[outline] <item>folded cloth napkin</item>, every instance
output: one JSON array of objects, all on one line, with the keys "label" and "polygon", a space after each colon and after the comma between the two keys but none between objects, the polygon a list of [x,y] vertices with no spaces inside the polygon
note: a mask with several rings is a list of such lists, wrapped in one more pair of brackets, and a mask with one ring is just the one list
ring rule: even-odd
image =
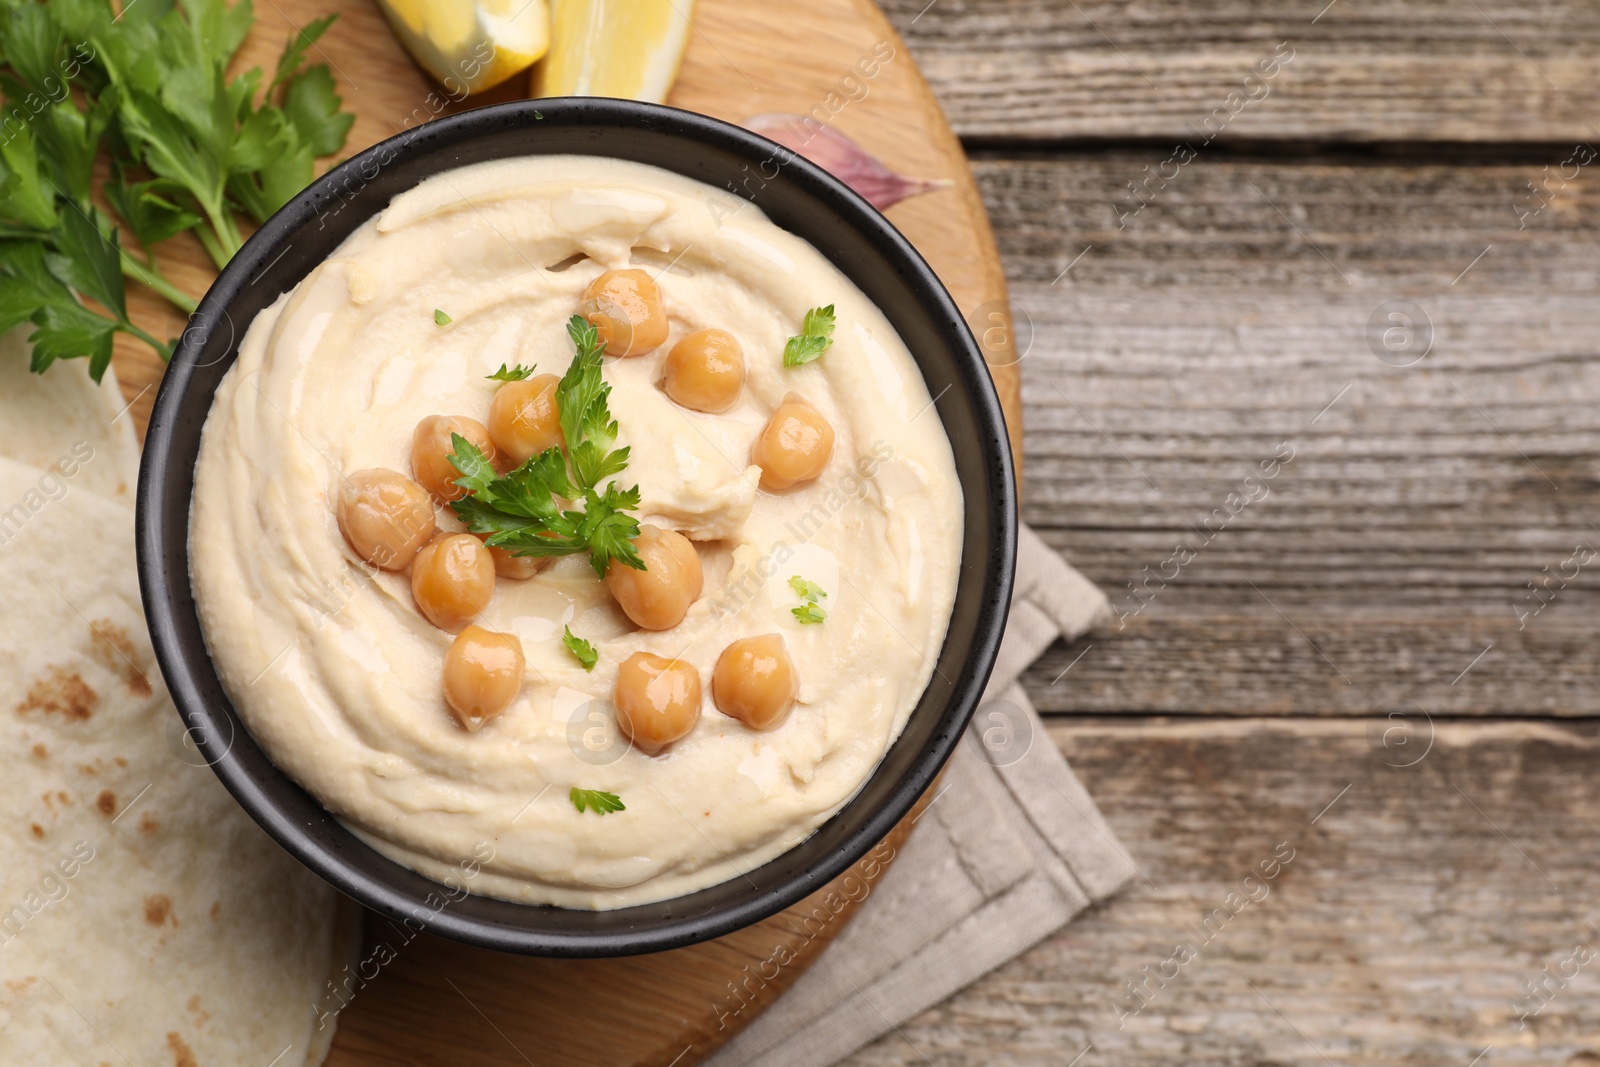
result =
[{"label": "folded cloth napkin", "polygon": [[1091,903],[1107,898],[1137,870],[1051,739],[1016,679],[1059,635],[1073,639],[1110,614],[1106,596],[1024,526],[1021,531],[1013,601],[998,661],[972,725],[948,765],[943,783],[892,866],[877,883],[851,923],[788,992],[708,1062],[708,1067],[826,1067],[1049,936]]}]

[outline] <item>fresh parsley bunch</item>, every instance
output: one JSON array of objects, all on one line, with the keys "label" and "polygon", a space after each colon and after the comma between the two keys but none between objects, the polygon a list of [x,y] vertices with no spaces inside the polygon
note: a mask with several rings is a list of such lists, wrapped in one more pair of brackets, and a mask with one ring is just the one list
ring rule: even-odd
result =
[{"label": "fresh parsley bunch", "polygon": [[[471,532],[490,535],[485,543],[524,556],[554,557],[586,552],[597,575],[604,578],[612,559],[638,570],[647,569],[631,541],[640,534],[638,520],[626,512],[639,508],[639,487],[620,489],[613,483],[599,491],[598,484],[626,469],[630,448],[614,448],[619,430],[607,407],[611,389],[602,376],[603,343],[592,324],[574,314],[567,327],[577,352],[555,393],[566,449],[549,448],[501,478],[481,451],[463,436],[454,435],[451,462],[462,475],[455,483],[470,492],[451,506]],[[583,509],[563,509],[559,501],[582,501]]]},{"label": "fresh parsley bunch", "polygon": [[[230,5],[224,0],[136,0],[115,13],[107,0],[0,0],[0,220],[0,330],[32,322],[33,370],[42,371],[58,358],[87,357],[97,381],[109,362],[115,333],[131,333],[168,358],[172,349],[134,324],[127,313],[124,277],[145,284],[187,314],[196,302],[166,279],[149,252],[157,244],[192,229],[220,269],[243,244],[237,212],[261,223],[311,181],[315,158],[339,151],[354,119],[343,111],[326,64],[302,68],[306,50],[333,24],[334,16],[314,21],[286,47],[269,82],[258,67],[230,79],[225,71],[254,23],[250,0]],[[121,244],[118,222],[142,245],[143,255]],[[95,163],[107,162],[110,179],[95,189]]]}]

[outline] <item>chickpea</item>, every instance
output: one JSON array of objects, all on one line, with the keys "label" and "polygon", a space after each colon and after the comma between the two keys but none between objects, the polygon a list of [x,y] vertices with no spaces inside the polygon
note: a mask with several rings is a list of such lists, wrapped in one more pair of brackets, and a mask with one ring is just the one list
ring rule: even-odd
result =
[{"label": "chickpea", "polygon": [[714,668],[712,688],[714,701],[720,711],[755,730],[771,730],[782,724],[791,710],[798,691],[796,672],[781,635],[775,633],[736,640],[723,651]]},{"label": "chickpea", "polygon": [[769,490],[782,490],[814,479],[822,473],[831,457],[835,438],[834,430],[820,413],[801,397],[791,392],[773,413],[752,446],[751,460],[762,469],[761,488]]},{"label": "chickpea", "polygon": [[444,695],[447,703],[463,727],[474,732],[509,707],[518,696],[525,672],[525,660],[520,640],[515,635],[493,632],[477,626],[467,626],[454,640],[444,659],[442,678]]},{"label": "chickpea", "polygon": [[336,517],[341,531],[356,554],[369,563],[384,570],[399,571],[406,569],[419,549],[437,532],[434,507],[427,491],[420,485],[395,471],[380,468],[358,471],[346,477],[340,487]]},{"label": "chickpea", "polygon": [[680,339],[671,349],[665,362],[664,387],[669,397],[682,406],[708,413],[721,413],[732,407],[738,399],[743,386],[745,371],[742,349],[734,335],[718,329],[701,329]]},{"label": "chickpea", "polygon": [[677,626],[702,591],[703,575],[698,555],[692,543],[681,534],[646,524],[633,542],[647,570],[640,571],[614,560],[608,565],[605,584],[624,612],[637,626],[649,630],[665,630]]},{"label": "chickpea", "polygon": [[492,464],[496,459],[496,447],[484,425],[476,420],[460,416],[435,416],[423,418],[414,429],[411,457],[413,476],[419,483],[443,503],[449,503],[466,495],[466,489],[453,483],[462,476],[449,460],[454,451],[453,435],[460,435],[480,450]]},{"label": "chickpea", "polygon": [[[550,561],[550,557],[517,556],[512,551],[496,546],[486,546],[493,561],[495,572],[499,577],[520,581],[530,579],[540,572]],[[477,534],[480,541],[486,540],[490,534]]]},{"label": "chickpea", "polygon": [[585,290],[580,312],[596,329],[608,355],[627,357],[646,354],[664,343],[668,334],[668,324],[659,286],[645,271],[637,269],[607,270],[594,279]]},{"label": "chickpea", "polygon": [[669,659],[647,652],[635,652],[620,665],[614,691],[618,726],[638,748],[650,755],[655,755],[690,732],[699,719],[702,696],[700,676],[693,665],[683,660]]},{"label": "chickpea", "polygon": [[417,553],[412,569],[411,582],[414,599],[421,613],[434,625],[448,631],[456,631],[477,617],[489,604],[495,585],[495,567],[489,551],[474,535],[446,533],[432,540]]},{"label": "chickpea", "polygon": [[562,447],[564,443],[556,400],[558,377],[552,374],[542,374],[520,381],[506,383],[498,389],[490,405],[488,435],[510,464],[520,464],[552,447]]}]

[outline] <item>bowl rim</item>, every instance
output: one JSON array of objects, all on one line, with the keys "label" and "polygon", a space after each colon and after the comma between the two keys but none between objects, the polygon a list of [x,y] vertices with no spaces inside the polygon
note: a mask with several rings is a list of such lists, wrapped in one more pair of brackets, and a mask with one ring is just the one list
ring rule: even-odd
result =
[{"label": "bowl rim", "polygon": [[[317,178],[255,232],[211,284],[179,341],[153,404],[135,496],[137,565],[147,623],[169,693],[202,757],[252,819],[302,864],[346,895],[389,917],[421,925],[430,932],[489,949],[555,957],[606,957],[661,951],[719,937],[773,916],[831,882],[885,838],[927,789],[958,745],[992,672],[1009,609],[1018,538],[1017,493],[1004,416],[980,348],[942,281],[901,232],[855,191],[792,149],[729,122],[663,105],[604,98],[544,98],[495,104],[431,120],[376,143]],[[246,286],[287,254],[297,231],[320,218],[316,206],[338,198],[337,188],[403,155],[466,141],[516,123],[550,122],[554,125],[656,125],[694,147],[722,149],[753,161],[784,159],[779,171],[840,214],[852,230],[902,269],[941,333],[949,336],[958,372],[986,385],[968,390],[982,440],[975,443],[997,475],[991,488],[989,571],[966,659],[977,667],[963,671],[941,708],[940,724],[884,804],[865,813],[840,846],[774,885],[713,910],[619,933],[565,933],[533,930],[465,915],[452,908],[428,909],[412,894],[358,870],[282,811],[270,790],[229,754],[234,740],[218,727],[224,719],[249,734],[233,708],[213,710],[198,687],[199,670],[217,676],[208,650],[191,653],[179,631],[179,614],[170,591],[174,581],[190,583],[188,539],[192,493],[183,501],[181,530],[168,530],[168,500],[176,491],[169,458],[189,400],[202,348]],[[883,761],[829,820],[844,814],[883,767]],[[224,360],[232,364],[243,332],[233,338]],[[181,569],[167,562],[176,540]],[[371,849],[341,821],[337,824],[351,839]],[[297,788],[303,788],[267,758],[276,773]],[[590,154],[606,156],[604,141],[596,141]],[[522,908],[544,909],[550,906],[503,902]],[[691,898],[689,893],[640,908]]]}]

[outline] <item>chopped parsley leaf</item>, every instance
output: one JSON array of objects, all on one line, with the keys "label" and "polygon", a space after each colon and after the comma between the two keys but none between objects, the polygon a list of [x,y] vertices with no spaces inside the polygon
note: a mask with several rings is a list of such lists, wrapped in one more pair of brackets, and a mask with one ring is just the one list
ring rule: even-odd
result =
[{"label": "chopped parsley leaf", "polygon": [[619,796],[613,793],[597,790],[590,790],[572,787],[568,797],[581,814],[587,809],[601,815],[626,810],[625,805]]},{"label": "chopped parsley leaf", "polygon": [[598,660],[598,653],[590,642],[574,635],[568,625],[562,639],[564,646],[583,667],[587,671],[592,671]]}]

